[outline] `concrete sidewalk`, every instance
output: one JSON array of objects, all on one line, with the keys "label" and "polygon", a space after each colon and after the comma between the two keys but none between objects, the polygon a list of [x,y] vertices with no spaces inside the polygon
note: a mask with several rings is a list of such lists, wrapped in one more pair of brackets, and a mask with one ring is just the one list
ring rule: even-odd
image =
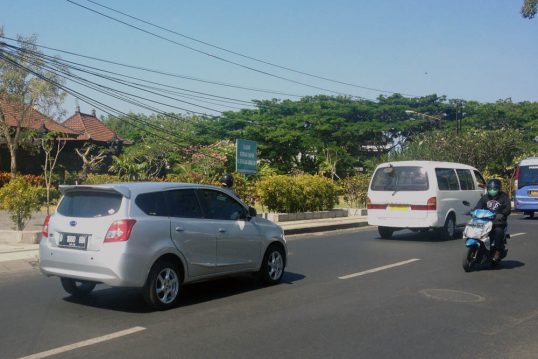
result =
[{"label": "concrete sidewalk", "polygon": [[[39,244],[30,244],[16,243],[4,244],[0,243],[0,274],[34,269],[37,267],[39,259],[38,254]],[[348,217],[294,221],[282,222],[278,223],[284,230],[286,235],[309,233],[352,228],[367,226],[367,216],[352,216]],[[37,224],[39,220],[33,222]]]}]

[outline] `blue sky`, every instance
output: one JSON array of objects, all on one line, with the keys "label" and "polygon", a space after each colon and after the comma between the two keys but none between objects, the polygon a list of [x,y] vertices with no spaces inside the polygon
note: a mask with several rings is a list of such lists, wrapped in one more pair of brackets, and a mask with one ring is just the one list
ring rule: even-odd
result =
[{"label": "blue sky", "polygon": [[[206,0],[189,1],[169,0],[119,0],[115,1],[95,0],[101,3],[195,38],[260,59],[302,71],[362,86],[420,96],[434,93],[452,98],[489,102],[509,98],[516,102],[538,100],[538,19],[524,20],[519,13],[522,1],[488,0],[410,0],[406,1],[350,0],[323,1],[319,0],[228,1]],[[198,78],[301,95],[316,95],[323,91],[284,81],[234,66],[169,43],[114,22],[62,0],[0,0],[0,25],[4,26],[6,36],[38,34],[39,44],[125,63]],[[193,47],[280,76],[350,95],[374,99],[381,93],[310,78],[247,60],[146,26],[148,30]],[[65,59],[75,60],[158,82],[222,96],[245,100],[286,97],[218,86],[124,69],[61,55]],[[90,95],[125,112],[148,112],[131,105],[84,90]],[[65,107],[69,114],[74,107],[74,99],[67,99]],[[106,11],[84,0],[72,0],[84,5]],[[184,103],[180,105],[193,111],[208,112]],[[92,106],[81,103],[82,112],[90,112]],[[112,16],[136,23],[117,14],[106,12]]]}]

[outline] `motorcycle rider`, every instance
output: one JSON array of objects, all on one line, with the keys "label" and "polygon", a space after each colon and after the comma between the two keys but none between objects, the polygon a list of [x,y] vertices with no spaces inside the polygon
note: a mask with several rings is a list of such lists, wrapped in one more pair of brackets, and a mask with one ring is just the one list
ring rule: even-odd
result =
[{"label": "motorcycle rider", "polygon": [[493,222],[493,227],[490,233],[490,237],[495,246],[495,252],[493,258],[494,261],[498,262],[501,258],[504,248],[504,236],[507,225],[507,218],[511,211],[511,204],[508,194],[502,191],[501,181],[498,179],[491,179],[487,181],[487,192],[478,202],[474,209],[487,209],[497,214]]},{"label": "motorcycle rider", "polygon": [[234,179],[232,175],[228,173],[226,173],[220,177],[219,181],[221,185],[222,188],[225,188],[230,190],[231,191],[232,191],[234,182]]}]

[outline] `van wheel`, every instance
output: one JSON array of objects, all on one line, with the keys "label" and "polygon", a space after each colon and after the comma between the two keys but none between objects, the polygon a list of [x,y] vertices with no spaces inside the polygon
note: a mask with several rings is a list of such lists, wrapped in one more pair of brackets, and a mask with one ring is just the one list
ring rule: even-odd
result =
[{"label": "van wheel", "polygon": [[379,235],[380,235],[382,239],[389,239],[391,238],[394,231],[394,230],[388,227],[384,227],[380,226],[378,229]]},{"label": "van wheel", "polygon": [[95,282],[81,280],[77,280],[69,278],[64,278],[60,278],[62,286],[66,292],[70,294],[75,297],[82,297],[87,295],[95,288],[96,284]]},{"label": "van wheel", "polygon": [[182,278],[178,266],[172,262],[167,260],[160,260],[155,263],[150,271],[145,285],[143,289],[144,298],[149,305],[155,309],[160,310],[164,310],[169,309],[175,306],[178,300],[182,282]]},{"label": "van wheel", "polygon": [[534,218],[534,211],[530,212],[529,213],[529,218],[532,219]]},{"label": "van wheel", "polygon": [[447,218],[443,227],[441,227],[440,232],[441,237],[446,240],[454,239],[456,234],[456,227],[455,218],[454,214],[450,214]]}]

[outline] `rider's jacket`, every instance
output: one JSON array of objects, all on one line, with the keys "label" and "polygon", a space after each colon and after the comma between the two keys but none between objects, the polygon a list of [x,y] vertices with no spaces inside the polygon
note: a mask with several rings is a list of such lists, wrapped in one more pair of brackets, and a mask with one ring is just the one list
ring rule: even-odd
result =
[{"label": "rider's jacket", "polygon": [[511,212],[511,204],[510,200],[508,196],[505,192],[500,192],[494,197],[490,196],[487,194],[483,196],[478,202],[474,209],[486,209],[496,213],[497,214],[502,214],[502,216],[497,216],[496,221],[499,224],[505,224],[508,216]]}]

